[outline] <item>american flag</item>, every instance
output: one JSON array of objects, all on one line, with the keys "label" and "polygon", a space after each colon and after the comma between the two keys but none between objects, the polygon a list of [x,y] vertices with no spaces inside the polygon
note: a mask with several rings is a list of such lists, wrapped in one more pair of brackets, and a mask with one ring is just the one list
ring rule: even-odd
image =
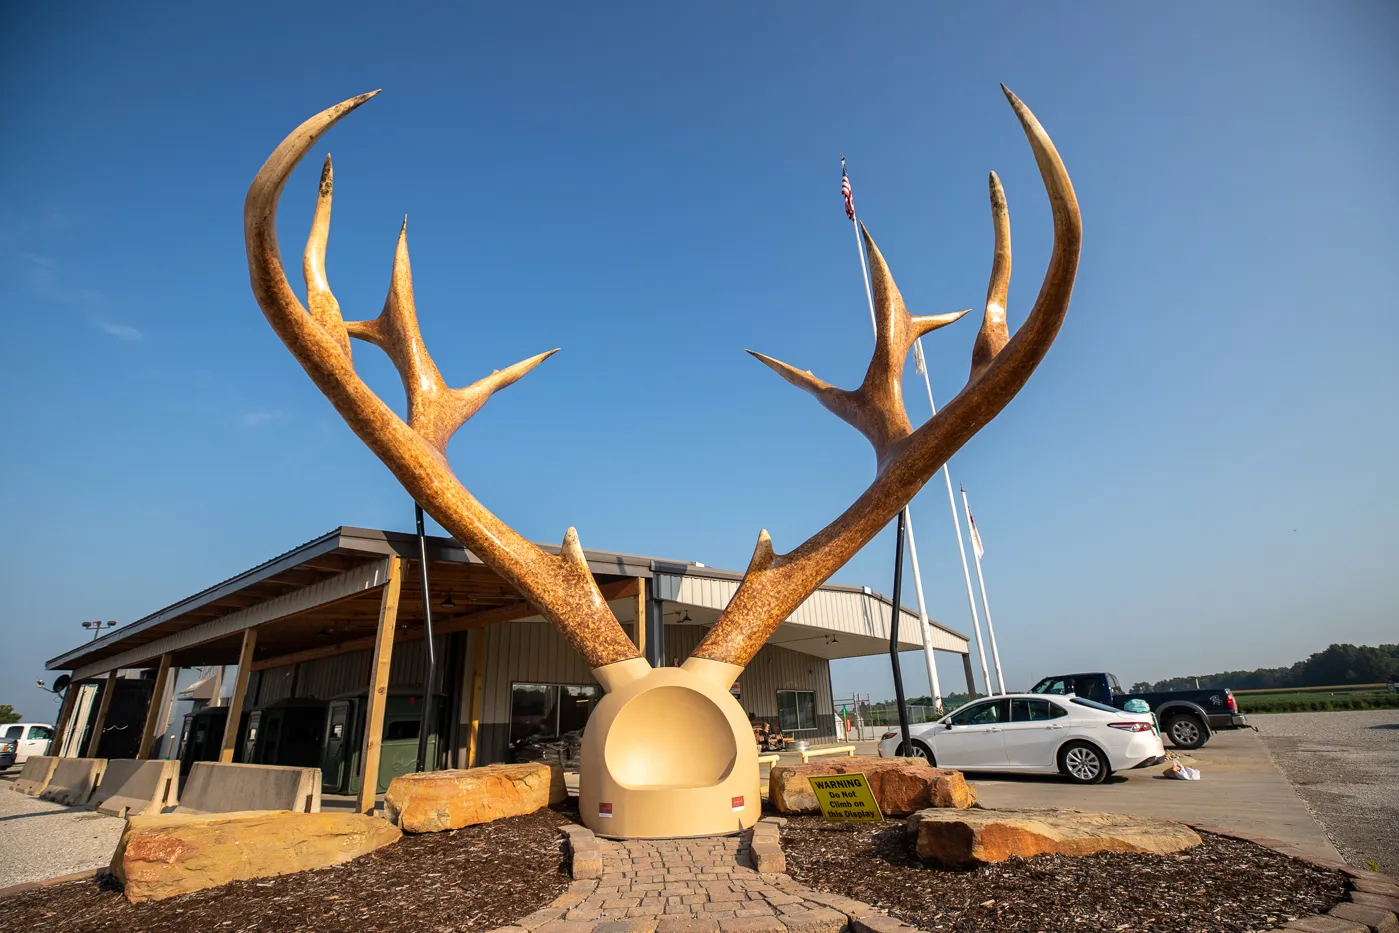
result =
[{"label": "american flag", "polygon": [[856,216],[853,204],[853,194],[843,158],[842,159],[842,181],[841,185],[847,218],[853,222]]}]

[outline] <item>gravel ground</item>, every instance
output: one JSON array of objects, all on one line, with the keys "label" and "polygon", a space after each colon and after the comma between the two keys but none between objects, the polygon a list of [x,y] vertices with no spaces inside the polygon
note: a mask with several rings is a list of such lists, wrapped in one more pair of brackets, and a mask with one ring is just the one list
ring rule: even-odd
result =
[{"label": "gravel ground", "polygon": [[453,831],[412,836],[346,863],[318,870],[238,882],[153,903],[129,904],[115,883],[74,882],[22,893],[4,902],[7,928],[50,933],[186,933],[209,930],[231,933],[408,933],[477,933],[498,928],[543,907],[569,887],[570,880],[563,868],[559,826],[570,821],[568,816],[545,808],[535,813]]},{"label": "gravel ground", "polygon": [[792,817],[781,837],[790,873],[810,886],[863,900],[922,930],[950,933],[1033,933],[1079,931],[1150,931],[1154,933],[1241,933],[1278,928],[1288,920],[1330,909],[1344,897],[1345,877],[1244,841],[1202,833],[1202,845],[1174,855],[1100,853],[1077,857],[1047,855],[1009,860],[968,871],[949,870],[917,860],[903,822],[833,825],[815,817]]},{"label": "gravel ground", "polygon": [[1368,860],[1378,861],[1386,873],[1399,872],[1399,709],[1250,715],[1249,721],[1257,727],[1271,754],[1347,861],[1361,867]]},{"label": "gravel ground", "polygon": [[91,869],[108,866],[124,827],[124,820],[81,809],[71,808],[29,797],[14,791],[11,780],[0,781],[0,837],[8,843],[0,846],[0,887],[41,880]]}]

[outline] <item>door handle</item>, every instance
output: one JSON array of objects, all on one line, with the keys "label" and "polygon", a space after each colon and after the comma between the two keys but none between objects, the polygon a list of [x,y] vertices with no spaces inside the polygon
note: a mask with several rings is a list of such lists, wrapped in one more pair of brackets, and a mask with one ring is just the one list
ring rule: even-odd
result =
[{"label": "door handle", "polygon": [[988,731],[993,733],[997,733],[1001,731],[1000,727],[993,726],[988,729]]}]

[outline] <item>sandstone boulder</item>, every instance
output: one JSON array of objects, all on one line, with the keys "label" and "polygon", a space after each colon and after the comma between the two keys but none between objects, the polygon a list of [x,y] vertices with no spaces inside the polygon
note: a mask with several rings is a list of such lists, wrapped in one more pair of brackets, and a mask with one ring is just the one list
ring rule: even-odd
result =
[{"label": "sandstone boulder", "polygon": [[124,884],[127,899],[132,902],[160,900],[245,879],[273,876],[325,867],[353,859],[401,839],[401,832],[385,821],[371,816],[346,812],[245,811],[235,813],[190,815],[177,814],[130,817],[111,864],[112,873]]},{"label": "sandstone boulder", "polygon": [[385,796],[384,817],[407,833],[439,832],[529,813],[551,804],[561,803],[567,795],[562,768],[557,763],[529,762],[517,764],[498,764],[469,769],[406,774],[393,779]]},{"label": "sandstone boulder", "polygon": [[932,768],[925,759],[905,758],[885,758],[865,756],[813,761],[806,764],[776,765],[770,770],[769,799],[781,813],[820,813],[820,807],[807,779],[811,775],[862,773],[866,776],[882,812],[887,815],[912,813],[927,808],[967,808],[976,805],[976,795],[959,771]]},{"label": "sandstone boulder", "polygon": [[1117,814],[1048,809],[994,810],[951,810],[927,809],[911,815],[907,820],[908,832],[920,858],[956,868],[966,868],[1005,860],[1013,856],[1028,857],[1041,854],[1084,855],[1102,851],[1164,854],[1177,852],[1201,844],[1201,838],[1186,825],[1172,821]]}]

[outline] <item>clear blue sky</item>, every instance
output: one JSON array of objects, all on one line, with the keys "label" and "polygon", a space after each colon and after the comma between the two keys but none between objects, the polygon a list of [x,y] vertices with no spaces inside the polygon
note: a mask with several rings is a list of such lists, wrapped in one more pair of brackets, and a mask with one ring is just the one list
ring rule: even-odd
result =
[{"label": "clear blue sky", "polygon": [[[1015,238],[1010,320],[1018,325],[1038,289],[1050,242],[1046,197],[998,81],[1017,91],[1052,133],[1076,184],[1086,228],[1078,288],[1061,338],[1022,395],[952,461],[954,480],[968,485],[986,542],[988,582],[1011,685],[1063,668],[1112,668],[1124,681],[1290,662],[1333,641],[1395,641],[1399,500],[1395,491],[1399,265],[1399,7],[1391,3],[848,5],[671,5],[321,6],[252,4],[6,4],[0,15],[4,171],[0,173],[0,432],[0,699],[34,715],[54,710],[32,687],[45,659],[79,642],[84,618],[132,620],[340,524],[408,529],[412,503],[334,414],[270,331],[249,294],[239,215],[248,182],[274,144],[310,113],[369,88],[386,90],[327,137],[338,173],[329,277],[349,316],[372,317],[382,305],[398,223],[408,213],[419,308],[429,346],[455,385],[554,345],[564,351],[494,400],[451,445],[465,485],[527,537],[555,542],[575,524],[585,545],[743,567],[761,526],[787,551],[841,510],[871,479],[873,460],[864,439],[741,352],[751,346],[848,386],[860,380],[871,339],[851,233],[840,206],[837,153],[847,153],[858,206],[916,314],[975,307],[984,295],[992,241],[984,176],[994,168],[1006,183]],[[941,482],[914,502],[930,611],[953,628],[970,628]],[[977,325],[971,318],[926,341],[940,401],[962,387]],[[294,271],[314,203],[316,155],[292,179],[281,210],[282,241]],[[890,591],[892,536],[886,532],[836,578]],[[887,664],[876,659],[837,665],[836,690],[890,694]],[[360,371],[397,406],[402,392],[383,357],[359,351]],[[920,657],[907,656],[910,693],[925,689]],[[907,388],[915,421],[927,415],[909,366]],[[943,681],[960,687],[959,664],[946,662]]]}]

